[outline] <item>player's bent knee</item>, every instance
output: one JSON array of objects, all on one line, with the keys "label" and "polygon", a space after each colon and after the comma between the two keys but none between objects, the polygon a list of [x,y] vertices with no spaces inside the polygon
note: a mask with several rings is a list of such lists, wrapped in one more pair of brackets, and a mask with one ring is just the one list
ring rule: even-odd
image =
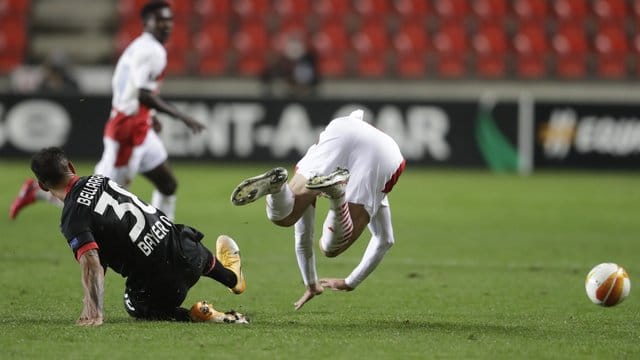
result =
[{"label": "player's bent knee", "polygon": [[295,224],[296,221],[294,221],[288,217],[287,217],[283,219],[277,219],[279,220],[273,219],[269,219],[273,222],[272,223],[278,226],[285,227],[290,227]]},{"label": "player's bent knee", "polygon": [[159,184],[158,183],[157,189],[159,192],[166,196],[170,196],[175,194],[178,186],[177,181],[173,180],[168,180],[170,181],[165,181]]}]

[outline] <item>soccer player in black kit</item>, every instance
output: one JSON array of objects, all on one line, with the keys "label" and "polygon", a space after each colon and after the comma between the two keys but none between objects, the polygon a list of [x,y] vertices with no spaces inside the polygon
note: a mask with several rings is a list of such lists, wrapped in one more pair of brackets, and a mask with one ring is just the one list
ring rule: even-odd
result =
[{"label": "soccer player in black kit", "polygon": [[60,148],[46,148],[35,154],[31,162],[31,168],[37,179],[41,188],[64,202],[60,227],[82,269],[82,282],[84,290],[83,309],[77,324],[82,325],[102,325],[104,318],[103,312],[104,276],[108,267],[126,278],[124,301],[126,311],[135,318],[151,320],[202,321],[240,323],[247,323],[243,314],[232,311],[226,313],[218,312],[205,302],[199,302],[189,310],[181,307],[190,288],[203,276],[212,278],[225,285],[235,294],[243,293],[246,286],[237,244],[228,236],[222,235],[217,238],[215,256],[200,242],[205,235],[190,226],[172,223],[162,212],[142,201],[136,196],[109,179],[99,175],[78,177],[72,164]]}]

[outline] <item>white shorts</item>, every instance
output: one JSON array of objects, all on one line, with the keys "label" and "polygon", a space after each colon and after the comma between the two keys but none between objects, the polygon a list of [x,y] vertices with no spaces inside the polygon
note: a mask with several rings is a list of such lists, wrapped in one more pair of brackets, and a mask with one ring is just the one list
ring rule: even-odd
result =
[{"label": "white shorts", "polygon": [[362,120],[363,113],[360,109],[347,116],[332,120],[321,134],[318,143],[310,147],[305,155],[297,164],[297,172],[308,179],[316,175],[327,175],[339,167],[348,169],[350,173],[350,179],[345,191],[346,201],[363,205],[373,219],[380,206],[388,206],[387,194],[391,189],[404,167],[404,159],[396,142],[390,136]]},{"label": "white shorts", "polygon": [[134,176],[139,173],[145,173],[157,167],[168,159],[168,154],[161,140],[154,130],[149,130],[146,135],[144,141],[138,146],[134,147],[131,155],[126,165],[116,167],[115,165],[120,143],[111,138],[103,137],[104,150],[101,159],[95,169],[95,173],[103,175],[112,179],[122,186],[127,186],[132,181]]}]

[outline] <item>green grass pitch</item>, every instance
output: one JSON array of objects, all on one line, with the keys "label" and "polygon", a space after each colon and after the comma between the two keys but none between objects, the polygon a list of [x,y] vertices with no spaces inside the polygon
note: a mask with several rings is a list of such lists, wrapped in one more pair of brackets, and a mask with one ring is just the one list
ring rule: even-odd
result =
[{"label": "green grass pitch", "polygon": [[[640,283],[640,190],[638,173],[542,172],[526,177],[485,172],[407,168],[390,197],[397,242],[378,269],[353,293],[325,292],[296,313],[292,306],[304,290],[295,260],[291,228],[276,228],[265,217],[264,202],[236,208],[229,203],[230,192],[241,179],[268,169],[272,164],[247,165],[174,163],[180,184],[176,220],[195,226],[208,235],[204,241],[212,246],[217,234],[226,233],[235,238],[241,246],[249,290],[238,297],[211,279],[203,278],[189,293],[185,306],[204,298],[221,310],[235,309],[249,315],[253,322],[249,326],[136,321],[128,317],[122,306],[123,279],[110,270],[106,275],[105,324],[97,328],[84,328],[73,325],[81,309],[80,270],[58,229],[59,210],[42,202],[26,209],[13,223],[7,219],[8,207],[23,179],[29,176],[28,161],[0,161],[0,224],[0,359],[62,358],[265,359],[317,359],[534,358],[640,358],[640,296],[634,287]],[[622,264],[631,276],[631,296],[615,308],[593,306],[584,293],[584,278],[591,267],[606,260]],[[351,249],[333,260],[318,256],[319,275],[325,277],[345,277],[360,259],[369,236],[367,232]],[[144,199],[150,198],[151,186],[140,176],[131,188]],[[79,172],[87,174],[94,164],[80,163]],[[326,211],[326,200],[320,200],[318,218]]]}]

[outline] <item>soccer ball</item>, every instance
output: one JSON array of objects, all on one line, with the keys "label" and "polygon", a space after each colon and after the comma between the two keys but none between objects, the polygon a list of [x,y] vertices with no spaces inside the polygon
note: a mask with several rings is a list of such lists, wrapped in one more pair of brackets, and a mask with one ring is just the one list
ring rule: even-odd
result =
[{"label": "soccer ball", "polygon": [[630,280],[626,271],[621,267],[614,263],[601,263],[593,268],[588,274],[586,278],[585,285],[587,295],[593,303],[606,307],[614,306],[620,303],[629,295],[630,289]]}]

